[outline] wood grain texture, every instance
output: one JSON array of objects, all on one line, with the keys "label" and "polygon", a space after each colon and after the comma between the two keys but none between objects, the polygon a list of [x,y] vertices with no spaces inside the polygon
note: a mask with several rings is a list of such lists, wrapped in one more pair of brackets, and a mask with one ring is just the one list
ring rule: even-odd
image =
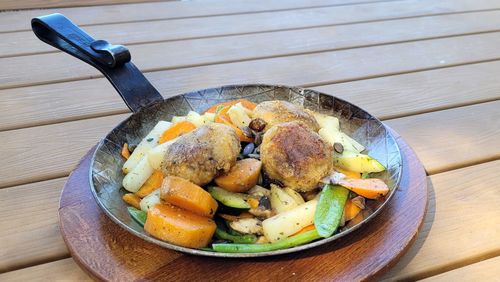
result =
[{"label": "wood grain texture", "polygon": [[130,3],[146,2],[165,1],[169,0],[25,0],[21,1],[9,0],[2,0],[0,3],[0,10],[9,10],[30,9],[41,8],[64,7],[84,6],[101,5],[111,4]]},{"label": "wood grain texture", "polygon": [[[213,281],[232,280],[237,277],[257,281],[264,279],[293,279],[297,280],[320,279],[336,280],[340,281],[363,280],[385,271],[401,254],[414,239],[424,216],[427,200],[426,177],[422,167],[414,154],[402,140],[397,139],[402,151],[404,167],[400,186],[390,204],[371,222],[348,237],[328,245],[298,253],[274,257],[243,259],[228,259],[191,256],[168,250],[136,238],[110,221],[98,208],[88,186],[88,171],[90,163],[90,154],[86,155],[76,170],[72,173],[62,193],[59,212],[61,232],[74,259],[93,277],[104,280],[134,280],[138,279],[153,280],[184,280],[195,281],[200,279]],[[134,257],[148,256],[148,260],[130,259]],[[210,278],[205,274],[211,272]],[[89,244],[94,247],[88,249]]]},{"label": "wood grain texture", "polygon": [[[391,43],[483,32],[500,31],[500,10],[482,12],[426,17],[327,27],[223,37],[134,45],[130,46],[130,51],[134,58],[134,63],[144,72],[211,64],[217,64],[245,60],[250,60],[280,56],[287,56],[307,53]],[[0,58],[0,64],[10,71],[0,77],[0,88],[9,88],[32,85],[93,78],[102,76],[96,69],[81,62],[69,59],[68,55],[59,52],[26,56],[4,58]],[[476,21],[479,16],[483,21]]]},{"label": "wood grain texture", "polygon": [[68,258],[48,263],[26,268],[19,270],[0,274],[0,281],[11,282],[18,281],[22,282],[27,281],[93,281],[89,276],[76,265],[72,259]]},{"label": "wood grain texture", "polygon": [[326,85],[312,88],[320,91],[331,94],[350,101],[355,104],[362,105],[364,109],[382,119],[386,119],[445,109],[451,107],[456,107],[474,103],[486,102],[500,98],[500,82],[496,78],[500,73],[500,62],[494,62],[482,63],[397,75]]},{"label": "wood grain texture", "polygon": [[267,11],[285,10],[292,9],[301,9],[322,6],[349,5],[360,3],[379,2],[381,0],[309,0],[305,1],[297,0],[279,1],[281,0],[269,0],[264,2],[260,0],[218,0],[216,1],[172,1],[118,5],[109,5],[94,7],[80,7],[37,10],[9,11],[3,12],[0,18],[0,32],[8,32],[26,30],[31,30],[30,23],[31,18],[39,16],[42,14],[61,13],[72,19],[72,21],[81,26],[114,23],[142,21],[161,20],[194,17],[204,17],[218,15],[245,13],[255,13]]},{"label": "wood grain texture", "polygon": [[[0,187],[8,186],[65,176],[66,176],[77,163],[78,159],[91,147],[107,134],[117,124],[129,115],[117,115],[104,118],[90,119],[85,120],[18,130],[0,132],[0,139],[5,145],[0,149],[2,157],[0,163],[7,166],[2,173],[2,177],[0,181]],[[41,153],[44,157],[39,157]]]},{"label": "wood grain texture", "polygon": [[[213,87],[219,85],[245,83],[261,83],[297,85],[303,86],[334,83],[429,69],[496,59],[500,59],[500,52],[497,47],[500,43],[500,33],[493,33],[397,44],[293,56],[171,70],[147,73],[146,76],[165,97],[197,89]],[[79,81],[19,88],[14,89],[0,90],[0,108],[6,110],[0,111],[1,129],[7,129],[44,124],[115,113],[124,113],[128,111],[112,87],[103,78],[90,81]],[[410,99],[418,112],[429,107],[428,102],[421,103],[424,99],[414,95],[408,96],[403,92],[392,92],[387,97],[388,104],[373,104],[382,109],[397,109],[402,99]],[[489,92],[483,93],[460,87],[458,83],[448,80],[457,93],[466,92],[467,96],[454,97],[462,103],[466,100],[481,101],[483,94],[489,99],[498,96],[496,91],[497,83],[491,85],[483,85],[482,88],[493,87]],[[68,61],[69,70],[91,68],[67,55],[60,58]],[[472,74],[479,69],[498,72],[499,63],[495,62],[489,67],[470,67],[470,77],[477,77],[479,73]],[[454,70],[443,70],[443,76],[454,73]],[[491,81],[491,74],[483,77],[481,81]],[[399,95],[399,99],[393,103],[391,95]],[[439,77],[431,80],[436,84],[441,83]],[[472,85],[473,80],[463,80]],[[464,69],[460,75],[464,75],[468,68]]]},{"label": "wood grain texture", "polygon": [[68,255],[67,249],[60,235],[58,225],[58,207],[60,194],[66,178],[57,179],[34,183],[20,186],[16,186],[0,190],[0,226],[3,226],[0,230],[0,273],[28,266],[63,257]]},{"label": "wood grain texture", "polygon": [[[385,123],[392,127],[408,140],[408,142],[417,153],[425,166],[428,173],[432,174],[457,168],[468,165],[499,159],[500,153],[498,146],[500,142],[500,100],[486,103],[414,116],[385,121]],[[491,152],[488,148],[495,148]]]},{"label": "wood grain texture", "polygon": [[[447,0],[438,2],[430,0],[401,1],[373,3],[359,5],[313,8],[306,11],[296,10],[220,16],[203,18],[194,18],[158,21],[111,24],[85,27],[85,30],[95,38],[105,39],[114,44],[136,44],[148,42],[175,40],[226,35],[291,29],[358,22],[430,15],[454,13],[468,11],[477,11],[489,9],[500,9],[500,3],[484,0],[465,0],[459,1]],[[36,38],[31,31],[0,33],[0,57],[47,52],[57,52],[53,48],[43,43]]]},{"label": "wood grain texture", "polygon": [[[500,255],[500,207],[500,195],[498,191],[498,180],[491,175],[496,175],[500,165],[500,161],[495,161],[431,176],[431,182],[429,186],[429,207],[421,234],[406,255],[401,258],[400,262],[382,278],[392,280],[414,280],[422,278],[485,259]],[[489,281],[487,280],[475,279],[475,281]],[[478,272],[474,277],[480,277]],[[447,281],[455,281],[451,279]]]},{"label": "wood grain texture", "polygon": [[453,281],[500,281],[500,256],[472,264],[453,270],[422,280],[426,282]]}]

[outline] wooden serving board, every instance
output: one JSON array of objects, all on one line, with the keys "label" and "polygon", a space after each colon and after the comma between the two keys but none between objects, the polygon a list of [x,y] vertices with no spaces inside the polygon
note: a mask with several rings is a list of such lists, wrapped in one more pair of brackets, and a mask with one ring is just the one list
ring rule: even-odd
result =
[{"label": "wooden serving board", "polygon": [[241,281],[324,280],[353,281],[373,279],[389,269],[405,252],[414,240],[423,221],[427,204],[427,178],[422,165],[408,145],[399,136],[398,141],[403,157],[403,173],[400,186],[388,206],[372,221],[349,235],[331,243],[301,252],[278,256],[257,258],[216,258],[188,255],[162,248],[128,233],[110,220],[97,205],[90,191],[89,182],[89,167],[93,149],[87,153],[70,176],[62,192],[59,211],[61,233],[74,260],[92,277],[99,280],[127,281],[136,280],[214,281],[229,280]]}]

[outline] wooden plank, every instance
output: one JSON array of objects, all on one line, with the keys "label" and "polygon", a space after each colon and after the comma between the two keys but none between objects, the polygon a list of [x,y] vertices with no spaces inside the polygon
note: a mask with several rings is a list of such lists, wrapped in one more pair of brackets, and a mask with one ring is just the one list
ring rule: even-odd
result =
[{"label": "wooden plank", "polygon": [[500,158],[500,148],[498,148],[500,137],[500,101],[497,101],[419,115],[384,121],[406,139],[409,144],[417,153],[429,174],[433,174],[472,164],[479,163]]},{"label": "wooden plank", "polygon": [[452,281],[499,281],[500,273],[500,256],[486,260],[460,268],[421,280],[427,282],[436,282],[443,281],[441,282]]},{"label": "wooden plank", "polygon": [[[322,85],[369,78],[491,60],[500,59],[500,33],[492,33],[458,37],[345,50],[240,62],[154,72],[145,74],[165,97],[193,90],[228,84],[255,83],[286,84],[308,86]],[[6,129],[52,123],[86,117],[128,112],[113,88],[103,79],[87,81],[79,81],[4,90],[0,90],[0,109],[1,129]],[[449,98],[451,103],[457,104],[498,98],[498,90],[499,84],[489,72],[499,72],[499,62],[494,63],[460,67],[457,71],[452,69],[439,71],[438,76],[434,78],[434,72],[427,74],[415,74],[415,82],[422,89],[422,85],[417,79],[425,79],[434,85],[445,85],[446,80],[453,91],[464,94]],[[382,114],[389,108],[396,112],[403,99],[408,99],[415,109],[404,109],[411,111],[423,111],[433,107],[430,102],[440,98],[437,96],[424,102],[432,93],[417,96],[394,91],[384,97],[386,103],[368,103],[359,96],[356,101],[373,111]],[[462,88],[451,79],[440,80],[447,76],[466,79],[468,75],[492,84],[478,86],[471,80],[463,79]],[[491,89],[483,92],[476,91],[476,87]],[[438,107],[446,106],[446,101],[442,100]],[[349,99],[341,93],[328,92]],[[381,92],[385,89],[393,84],[381,86]],[[69,56],[64,56],[69,61],[76,61]],[[392,100],[393,95],[399,96],[398,100]],[[405,79],[398,76],[393,80]],[[363,94],[371,91],[368,87]],[[81,62],[76,64],[85,65]]]},{"label": "wooden plank", "polygon": [[9,32],[27,30],[31,30],[30,22],[31,18],[39,16],[43,14],[57,13],[61,13],[72,19],[72,21],[81,26],[94,25],[109,23],[117,23],[153,20],[161,20],[194,17],[202,17],[243,13],[255,13],[269,11],[300,9],[315,7],[328,6],[344,5],[375,2],[380,2],[380,0],[310,0],[306,1],[294,0],[285,1],[271,0],[263,2],[262,0],[217,0],[215,1],[175,1],[131,4],[123,5],[108,5],[96,7],[85,7],[61,8],[38,10],[8,11],[3,12],[0,18],[0,32]]},{"label": "wooden plank", "polygon": [[[500,161],[495,161],[431,176],[431,188],[429,194],[429,206],[422,230],[416,241],[405,256],[382,278],[391,281],[409,280],[414,281],[430,275],[434,275],[454,268],[458,265],[465,265],[488,258],[500,255],[500,243],[498,239],[500,235],[500,195],[498,191],[498,182],[495,176],[500,165]],[[479,279],[473,281],[488,281]]]},{"label": "wooden plank", "polygon": [[[429,273],[437,268],[444,269],[448,266],[465,261],[473,261],[480,257],[487,256],[491,250],[500,250],[500,246],[496,243],[494,234],[499,234],[498,225],[493,224],[499,220],[498,209],[500,198],[496,197],[495,182],[493,175],[500,164],[500,160],[492,162],[431,176],[430,179],[433,189],[429,192],[430,198],[426,221],[416,242],[407,255],[385,277],[386,279],[397,278],[413,278],[415,274]],[[72,273],[81,273],[81,269],[72,263],[67,265],[62,269],[52,266],[42,272],[35,272],[43,277],[49,273],[64,273],[68,276]],[[27,268],[23,270],[0,275],[0,281],[7,277],[15,277],[12,273],[19,275],[32,275],[33,269]],[[484,224],[477,220],[478,213],[483,211],[489,212],[485,216],[492,215],[490,224]],[[39,202],[44,202],[51,195],[45,191],[56,187],[43,186],[42,192],[38,193]],[[31,213],[21,211],[19,220],[26,221],[31,224]],[[461,238],[460,244],[454,245],[457,233],[469,234]],[[29,249],[37,253],[37,249],[43,249],[43,241]],[[22,190],[14,188],[12,192],[23,196]],[[4,247],[7,241],[1,240],[0,247]],[[33,208],[39,208],[35,200]],[[17,248],[21,248],[23,244],[16,244]],[[484,179],[484,181],[475,181],[475,179]],[[52,241],[62,243],[59,239]],[[463,193],[464,189],[471,193]],[[54,208],[58,207],[54,202]],[[443,244],[444,249],[440,249]]]},{"label": "wooden plank", "polygon": [[61,260],[52,262],[23,269],[2,274],[0,274],[0,280],[5,282],[24,281],[93,281],[86,273],[81,270],[71,258]]},{"label": "wooden plank", "polygon": [[[130,46],[130,50],[134,58],[134,62],[143,72],[238,61],[315,52],[320,52],[366,46],[465,34],[496,31],[500,30],[500,11],[487,11],[483,12],[426,17],[339,26],[235,36],[135,45]],[[101,76],[97,70],[83,63],[74,60],[70,61],[66,54],[58,53],[4,58],[0,59],[0,64],[11,71],[0,77],[0,88],[8,88],[65,81],[84,79]],[[483,21],[476,21],[479,16]]]},{"label": "wooden plank", "polygon": [[120,122],[129,115],[114,115],[114,116],[50,125],[18,130],[0,132],[0,140],[5,143],[1,150],[2,156],[1,164],[5,164],[9,167],[1,173],[5,182],[0,181],[0,187],[15,185],[58,177],[67,176],[72,168],[80,158],[86,152]]},{"label": "wooden plank", "polygon": [[[436,2],[431,0],[409,0],[408,2],[404,1],[373,3],[361,5],[326,7],[303,10],[295,10],[221,16],[213,17],[141,22],[89,26],[84,29],[96,38],[105,39],[115,44],[136,44],[148,42],[164,41],[247,33],[281,30],[369,21],[429,15],[444,14],[500,8],[500,3],[484,0],[469,0],[455,1],[449,0]],[[42,52],[56,52],[54,48],[40,41],[29,31],[6,33],[0,34],[0,57],[31,54]]]},{"label": "wooden plank", "polygon": [[66,178],[61,178],[52,180],[34,183],[26,185],[12,187],[4,189],[0,189],[0,214],[2,214],[0,221],[1,228],[0,231],[0,273],[28,266],[33,265],[63,257],[68,256],[68,251],[60,235],[58,224],[58,215],[59,197]]},{"label": "wooden plank", "polygon": [[128,3],[148,2],[161,1],[169,1],[167,0],[49,0],[51,1],[43,0],[25,0],[21,1],[11,0],[4,0],[0,2],[0,10],[10,10],[27,9],[42,8],[65,7],[72,7],[85,6],[102,5],[111,4]]},{"label": "wooden plank", "polygon": [[434,111],[471,104],[492,101],[500,98],[500,81],[495,77],[500,76],[500,62],[495,62],[482,63],[403,74],[382,77],[321,86],[312,88],[320,91],[331,94],[349,101],[357,105],[363,105],[364,109],[383,120]]}]

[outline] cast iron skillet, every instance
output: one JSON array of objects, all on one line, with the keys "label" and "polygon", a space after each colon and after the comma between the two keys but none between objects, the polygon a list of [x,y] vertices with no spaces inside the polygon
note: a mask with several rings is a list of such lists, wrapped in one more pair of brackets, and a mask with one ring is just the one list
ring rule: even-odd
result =
[{"label": "cast iron skillet", "polygon": [[[402,171],[402,159],[394,136],[379,120],[360,108],[346,101],[314,90],[276,85],[253,84],[224,86],[181,94],[165,100],[131,61],[129,50],[122,45],[113,45],[103,40],[95,40],[61,14],[52,14],[32,19],[31,23],[33,31],[39,39],[93,66],[102,72],[113,85],[133,114],[118,125],[99,142],[93,157],[89,174],[92,192],[98,204],[111,219],[126,230],[143,239],[163,247],[191,254],[221,257],[254,257],[275,255],[300,251],[331,242],[346,235],[365,224],[377,215],[393,196],[399,183]],[[365,146],[369,154],[379,160],[387,167],[387,171],[378,174],[389,186],[391,190],[386,197],[377,201],[368,201],[368,209],[372,213],[358,224],[350,228],[344,228],[332,237],[289,249],[258,253],[220,253],[182,247],[158,240],[146,234],[141,226],[131,219],[121,198],[124,192],[121,185],[123,178],[121,170],[124,161],[120,154],[123,143],[138,144],[160,119],[170,121],[173,115],[181,116],[192,110],[200,113],[214,104],[239,98],[245,98],[257,103],[268,100],[285,100],[309,109],[338,117],[343,131],[348,133]]]}]

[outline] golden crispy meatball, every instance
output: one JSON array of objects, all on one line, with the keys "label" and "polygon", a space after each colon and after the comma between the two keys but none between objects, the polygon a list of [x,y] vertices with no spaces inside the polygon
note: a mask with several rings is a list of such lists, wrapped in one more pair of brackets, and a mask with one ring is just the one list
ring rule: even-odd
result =
[{"label": "golden crispy meatball", "polygon": [[241,149],[239,139],[234,129],[226,125],[214,123],[197,128],[191,132],[181,136],[170,145],[166,151],[162,165],[162,170],[165,175],[172,175],[181,177],[201,186],[210,183],[216,175],[228,172],[235,163],[240,149]]},{"label": "golden crispy meatball", "polygon": [[303,192],[315,189],[321,179],[329,174],[332,168],[333,163],[332,159],[333,153],[333,149],[331,145],[327,143],[316,133],[299,122],[289,122],[276,125],[270,128],[264,135],[260,151],[262,164],[265,171],[271,178],[279,181],[287,187]]},{"label": "golden crispy meatball", "polygon": [[276,101],[266,101],[259,104],[256,107],[253,111],[253,118],[259,118],[263,120],[267,123],[266,128],[265,126],[264,131],[266,131],[274,125],[279,124],[284,122],[297,121],[302,123],[311,129],[316,132],[321,128],[312,114],[306,111],[302,108],[298,106],[288,102],[275,100]]}]

